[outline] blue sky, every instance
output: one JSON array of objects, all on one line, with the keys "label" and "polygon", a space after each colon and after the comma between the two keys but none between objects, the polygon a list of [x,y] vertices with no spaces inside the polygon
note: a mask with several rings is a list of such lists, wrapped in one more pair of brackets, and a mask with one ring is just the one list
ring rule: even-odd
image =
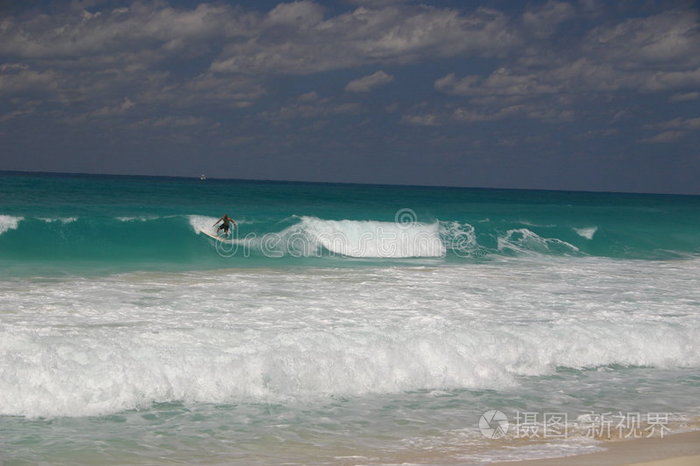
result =
[{"label": "blue sky", "polygon": [[0,5],[0,169],[15,170],[161,175],[259,179],[700,194],[700,10],[695,2],[679,1],[410,1],[393,0],[192,2],[172,0],[132,2],[114,1],[28,1]]}]

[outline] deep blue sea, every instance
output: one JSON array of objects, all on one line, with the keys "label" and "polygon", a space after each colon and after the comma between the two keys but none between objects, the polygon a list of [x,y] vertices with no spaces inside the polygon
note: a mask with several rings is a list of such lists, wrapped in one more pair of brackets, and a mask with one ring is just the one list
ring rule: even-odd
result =
[{"label": "deep blue sea", "polygon": [[[700,414],[700,196],[684,196],[356,185],[175,178],[0,173],[0,463],[228,464],[283,463],[301,464],[434,463],[483,464],[499,460],[563,455],[599,449],[590,426],[613,418],[619,434],[633,431],[630,423],[639,415],[639,432],[647,434],[654,425],[674,431],[697,427]],[[236,220],[238,227],[220,242],[206,236],[225,212]],[[504,414],[510,424],[494,434],[493,410]],[[551,414],[557,414],[566,435],[552,436]]]}]

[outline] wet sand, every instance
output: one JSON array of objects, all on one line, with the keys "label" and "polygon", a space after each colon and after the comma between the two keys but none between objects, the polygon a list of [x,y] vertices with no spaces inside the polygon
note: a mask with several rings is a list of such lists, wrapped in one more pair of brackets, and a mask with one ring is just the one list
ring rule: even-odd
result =
[{"label": "wet sand", "polygon": [[492,463],[493,466],[512,466],[516,464],[520,466],[553,466],[557,465],[572,466],[596,465],[603,466],[631,465],[642,466],[700,466],[700,431],[694,431],[664,436],[664,438],[657,437],[628,440],[607,441],[600,445],[606,451],[568,457],[496,463]]}]

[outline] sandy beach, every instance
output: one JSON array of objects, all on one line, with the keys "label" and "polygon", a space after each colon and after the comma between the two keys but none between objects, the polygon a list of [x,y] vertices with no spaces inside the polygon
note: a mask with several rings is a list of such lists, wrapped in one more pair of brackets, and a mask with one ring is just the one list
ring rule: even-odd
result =
[{"label": "sandy beach", "polygon": [[518,464],[524,466],[538,465],[545,466],[563,465],[574,466],[594,465],[603,466],[632,465],[642,466],[695,466],[700,465],[700,430],[670,435],[663,438],[636,439],[604,442],[601,446],[605,451],[582,455],[566,457],[510,462],[492,463],[497,466]]}]

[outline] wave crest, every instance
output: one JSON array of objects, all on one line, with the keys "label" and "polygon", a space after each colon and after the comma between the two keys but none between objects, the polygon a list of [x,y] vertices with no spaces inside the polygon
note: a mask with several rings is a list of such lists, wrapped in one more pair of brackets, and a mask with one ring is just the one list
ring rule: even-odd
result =
[{"label": "wave crest", "polygon": [[19,217],[7,215],[0,215],[0,234],[4,233],[10,230],[17,229],[19,222],[23,220],[23,217]]},{"label": "wave crest", "polygon": [[565,241],[555,238],[546,238],[540,236],[526,228],[508,230],[504,236],[498,237],[497,244],[498,251],[509,251],[524,254],[540,253],[541,254],[582,254],[579,248]]},{"label": "wave crest", "polygon": [[[302,330],[278,333],[271,328],[251,333],[217,329],[142,331],[137,329],[112,332],[100,328],[85,331],[79,338],[55,332],[52,341],[36,334],[3,332],[0,350],[8,362],[0,383],[0,414],[30,416],[79,416],[103,414],[144,407],[153,402],[183,401],[212,403],[242,401],[277,402],[292,398],[398,392],[421,389],[479,388],[501,389],[518,385],[521,377],[551,374],[559,367],[587,369],[612,365],[660,367],[693,367],[699,363],[697,351],[698,329],[650,323],[630,325],[602,325],[591,323],[553,329],[532,324],[516,331],[494,328],[443,330],[417,328],[415,322],[408,322],[407,328],[387,334],[387,329],[355,328],[351,330]],[[662,334],[663,339],[649,337]]]},{"label": "wave crest", "polygon": [[352,257],[375,258],[439,257],[445,256],[446,251],[439,234],[439,224],[377,222],[379,221],[325,220],[312,217],[302,217],[299,225],[290,228],[299,230],[312,241],[331,253]]}]

